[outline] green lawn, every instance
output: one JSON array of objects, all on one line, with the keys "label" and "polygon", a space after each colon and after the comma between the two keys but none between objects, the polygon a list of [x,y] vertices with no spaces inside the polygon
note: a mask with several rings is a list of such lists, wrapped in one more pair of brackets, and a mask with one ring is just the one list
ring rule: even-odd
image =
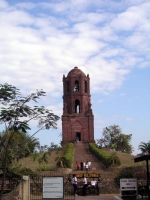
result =
[{"label": "green lawn", "polygon": [[31,156],[29,157],[25,157],[27,158],[20,159],[18,163],[22,165],[22,167],[27,167],[33,169],[31,170],[35,170],[40,167],[44,165],[45,166],[51,169],[55,169],[56,167],[57,161],[55,161],[56,158],[60,156],[60,157],[63,156],[63,151],[58,151],[54,150],[52,151],[51,152],[51,156],[48,155],[48,164],[43,164],[39,165],[38,161],[34,161],[33,163],[33,160]]},{"label": "green lawn", "polygon": [[[134,159],[136,156],[129,154],[125,153],[117,152],[117,156],[118,156],[121,162],[121,167],[133,166],[142,165],[146,163],[144,162],[136,163],[135,164]],[[112,154],[112,151],[103,151],[110,155]]]},{"label": "green lawn", "polygon": [[[54,160],[58,157],[64,156],[63,155],[63,151],[59,151],[59,152],[55,150],[54,149],[51,153],[51,156],[48,156],[48,164],[41,164],[41,166],[39,165],[38,161],[33,162],[32,158],[30,157],[32,156],[25,158],[24,158],[20,160],[19,159],[19,164],[23,165],[21,166],[23,167],[27,167],[33,169],[31,170],[36,170],[38,168],[44,165],[45,166],[47,167],[45,168],[50,168],[51,170],[56,169],[56,164],[58,163]],[[129,154],[123,153],[118,152],[117,155],[119,158],[121,162],[121,166],[118,167],[125,167],[141,165],[145,164],[145,162],[135,163],[134,164],[134,160],[135,156]],[[105,151],[106,153],[110,155],[111,153],[112,155],[112,151]]]}]

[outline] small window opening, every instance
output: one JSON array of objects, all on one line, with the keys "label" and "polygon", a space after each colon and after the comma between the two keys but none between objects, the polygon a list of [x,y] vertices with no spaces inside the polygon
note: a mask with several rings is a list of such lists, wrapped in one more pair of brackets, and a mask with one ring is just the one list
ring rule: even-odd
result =
[{"label": "small window opening", "polygon": [[67,81],[67,92],[69,92],[69,81]]},{"label": "small window opening", "polygon": [[79,91],[79,81],[77,80],[76,79],[75,84],[74,91]]},{"label": "small window opening", "polygon": [[75,100],[75,113],[80,113],[80,101],[79,100]]},{"label": "small window opening", "polygon": [[87,81],[85,81],[85,93],[87,93]]}]

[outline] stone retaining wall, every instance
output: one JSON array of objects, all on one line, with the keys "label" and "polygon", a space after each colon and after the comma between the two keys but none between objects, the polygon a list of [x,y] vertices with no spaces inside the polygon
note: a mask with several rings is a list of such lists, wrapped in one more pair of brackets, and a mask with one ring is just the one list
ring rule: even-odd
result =
[{"label": "stone retaining wall", "polygon": [[101,186],[99,186],[100,188],[100,193],[105,194],[119,194],[120,192],[120,188],[118,188],[115,186],[114,177],[112,174],[108,174],[106,175],[101,175],[102,179],[102,180],[99,185]]},{"label": "stone retaining wall", "polygon": [[[100,183],[99,181],[100,193],[105,194],[119,194],[120,192],[120,188],[118,188],[115,186],[114,179],[115,169],[112,168],[109,173],[105,174],[101,174],[102,181]],[[72,169],[69,169],[66,168],[62,169],[58,170],[60,171],[54,172],[59,175],[64,175],[66,178],[65,177],[65,181],[66,183],[66,179],[67,177],[68,179],[69,174],[73,174],[73,173]],[[41,172],[41,174],[48,175],[51,173],[49,172]]]},{"label": "stone retaining wall", "polygon": [[9,193],[4,195],[4,200],[30,200],[30,180],[28,176],[23,176],[22,182],[12,191]]},{"label": "stone retaining wall", "polygon": [[[21,200],[25,199],[26,200],[30,200],[30,182],[29,178],[25,176],[24,179],[18,186],[15,190],[6,195],[3,196],[5,196],[5,200]],[[99,182],[99,188],[100,194],[118,194],[120,193],[120,189],[116,187],[113,178],[114,180],[114,178],[113,174],[109,173],[111,174],[101,174],[102,181]],[[72,184],[68,182],[67,185],[68,185],[66,189],[70,191],[66,191],[72,194],[73,192],[73,188]],[[64,176],[65,179],[64,180],[66,184],[67,179],[69,175],[70,174],[62,172],[64,173],[59,172],[59,175]],[[67,169],[66,172],[68,172]],[[49,172],[48,175],[50,175]]]}]

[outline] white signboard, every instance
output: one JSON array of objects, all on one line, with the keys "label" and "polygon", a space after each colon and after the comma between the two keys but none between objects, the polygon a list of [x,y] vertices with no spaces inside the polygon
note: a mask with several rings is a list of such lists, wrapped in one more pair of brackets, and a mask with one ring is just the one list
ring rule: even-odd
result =
[{"label": "white signboard", "polygon": [[43,199],[52,198],[63,198],[64,194],[64,190],[63,185],[64,182],[63,177],[43,177]]},{"label": "white signboard", "polygon": [[121,191],[128,191],[133,190],[137,190],[137,179],[129,178],[131,179],[120,179],[120,187]]}]

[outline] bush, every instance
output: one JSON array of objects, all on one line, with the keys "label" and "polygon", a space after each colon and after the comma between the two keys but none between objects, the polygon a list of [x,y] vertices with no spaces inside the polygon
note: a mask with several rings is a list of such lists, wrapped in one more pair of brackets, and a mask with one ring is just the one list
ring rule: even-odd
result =
[{"label": "bush", "polygon": [[50,171],[51,170],[50,167],[43,165],[45,166],[38,167],[37,170],[38,171]]},{"label": "bush", "polygon": [[139,180],[146,180],[146,171],[145,167],[140,167],[136,166],[138,167],[128,167],[120,169],[116,174],[114,180],[116,186],[119,187],[120,187],[120,179],[125,178],[137,178]]},{"label": "bush", "polygon": [[31,176],[35,175],[35,172],[29,168],[27,167],[23,167],[19,169],[21,170],[18,171],[18,174],[23,175],[27,175]]},{"label": "bush", "polygon": [[102,162],[105,166],[105,167],[118,166],[121,164],[120,160],[117,155],[112,155],[110,156],[106,153],[101,150],[102,149],[97,148],[95,144],[93,143],[89,143],[89,149],[92,153],[93,155],[94,153],[95,157],[97,157],[98,160]]},{"label": "bush", "polygon": [[57,167],[63,167],[70,168],[72,167],[73,157],[74,146],[73,143],[65,143],[63,147],[64,155],[64,156],[59,157],[59,156],[54,160],[57,161]]},{"label": "bush", "polygon": [[120,166],[121,164],[121,162],[117,155],[117,152],[115,151],[113,151],[109,158],[110,167],[111,166]]},{"label": "bush", "polygon": [[7,171],[7,175],[13,174],[12,175],[20,176],[20,177],[24,175],[28,175],[28,176],[32,177],[36,175],[36,172],[31,169],[27,167],[22,167],[22,165],[17,163],[16,164],[8,167],[6,171]]},{"label": "bush", "polygon": [[64,156],[64,157],[66,160],[66,166],[67,168],[71,168],[72,167],[73,157],[74,146],[73,143],[68,143],[66,150],[65,149],[66,152]]}]

